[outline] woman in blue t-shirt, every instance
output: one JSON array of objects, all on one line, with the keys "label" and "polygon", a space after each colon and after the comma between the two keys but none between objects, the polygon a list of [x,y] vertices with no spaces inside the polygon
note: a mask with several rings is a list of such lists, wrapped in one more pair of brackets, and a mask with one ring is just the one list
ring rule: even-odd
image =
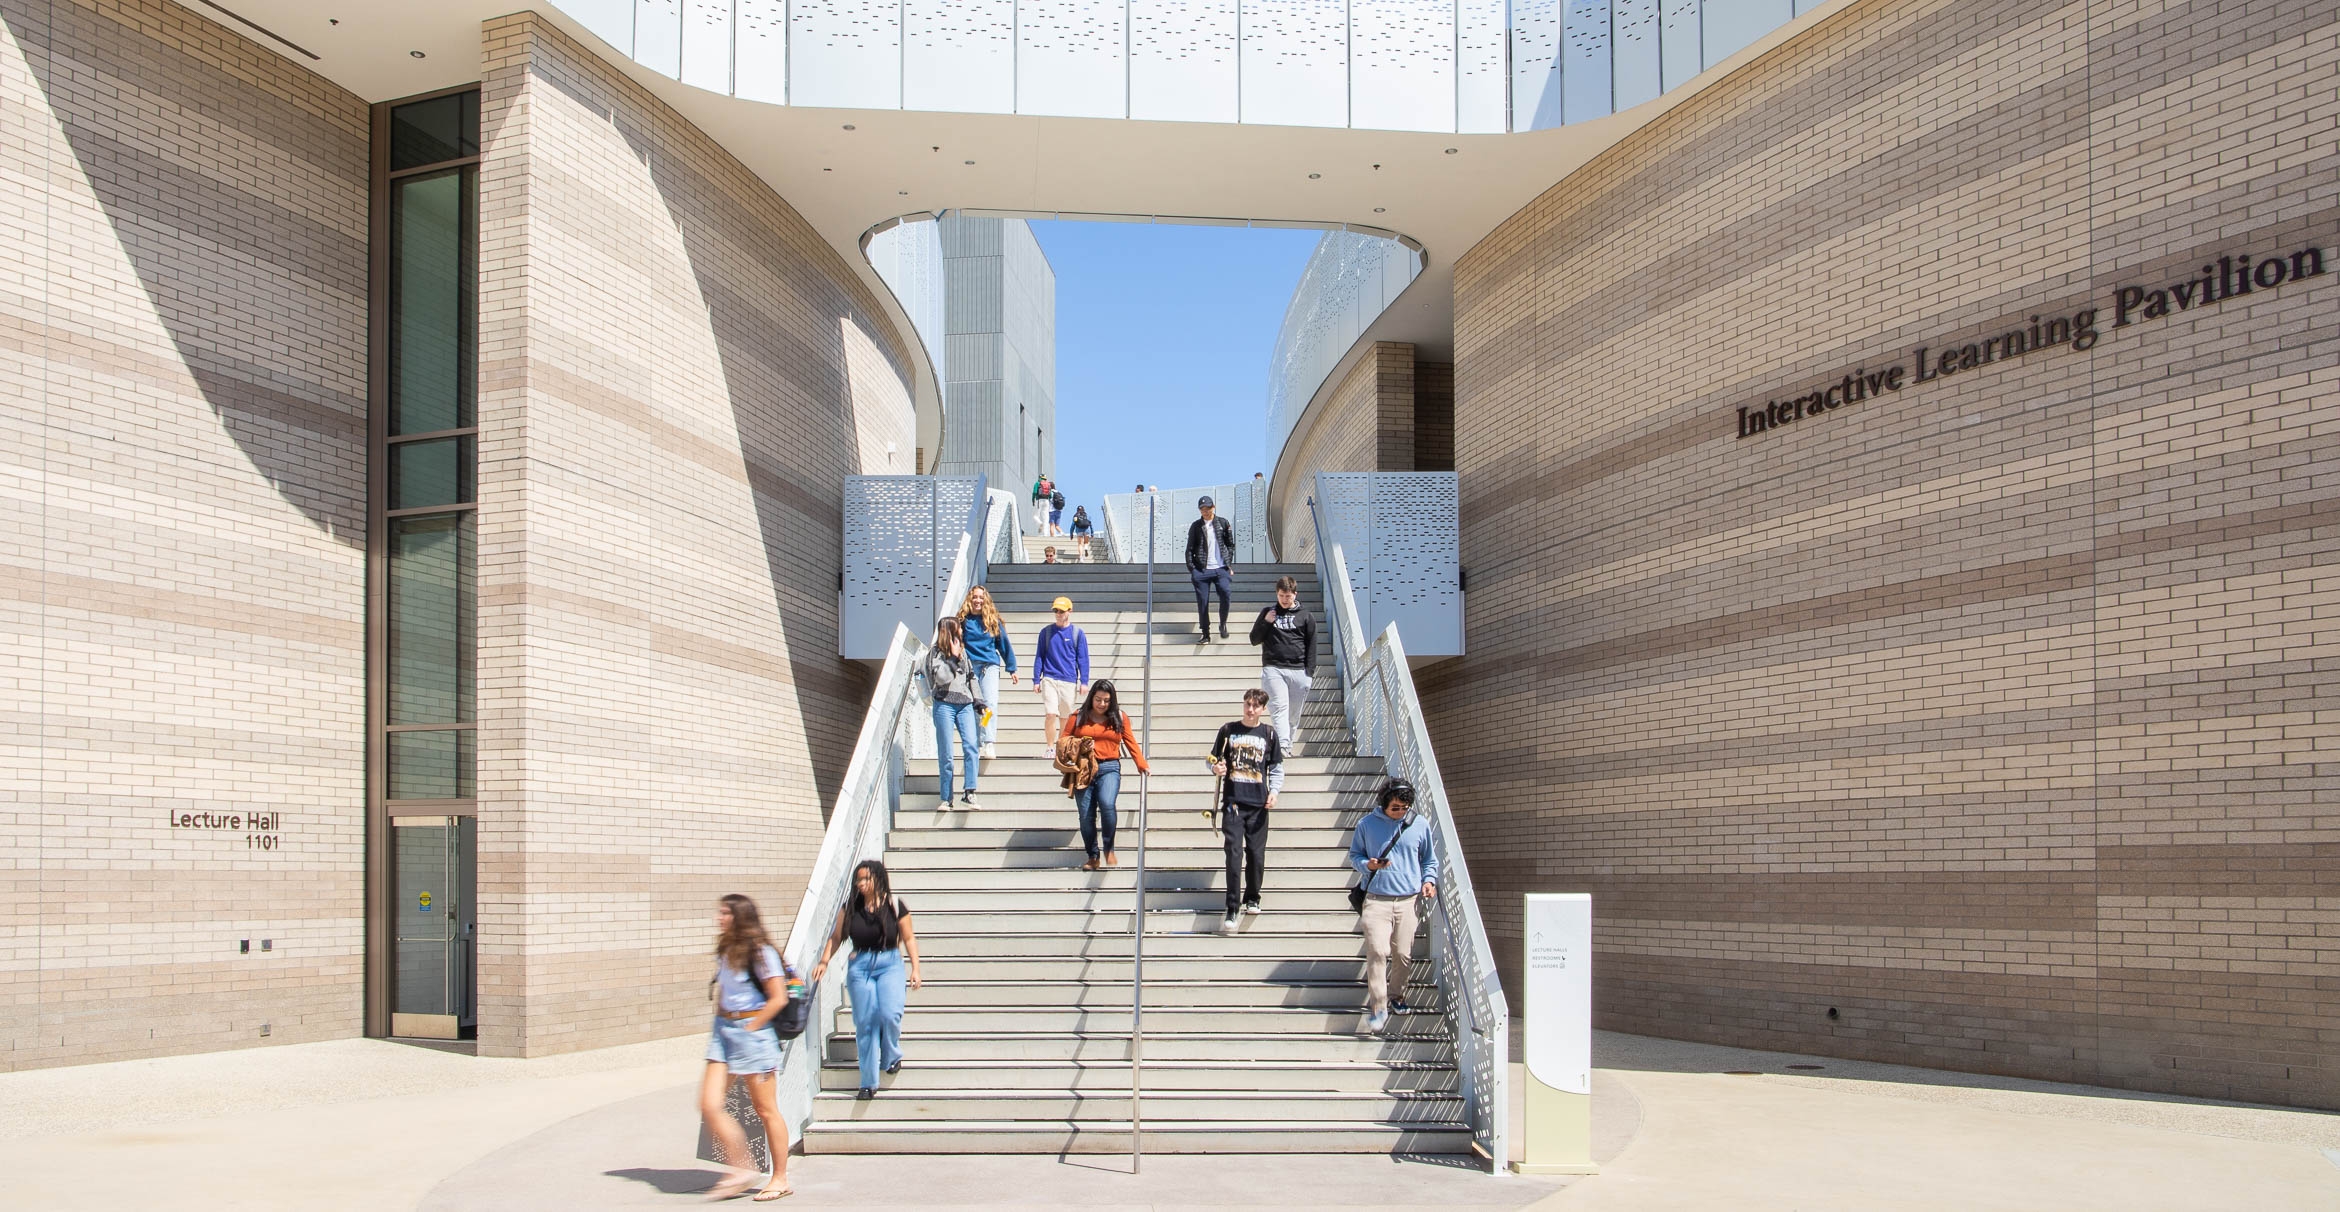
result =
[{"label": "woman in blue t-shirt", "polygon": [[760,1175],[749,1163],[752,1157],[744,1131],[724,1106],[728,1082],[741,1081],[766,1129],[773,1172],[754,1198],[761,1203],[793,1193],[786,1176],[789,1137],[775,1100],[775,1077],[779,1062],[779,1042],[769,1022],[787,1003],[786,980],[792,975],[765,931],[755,902],[745,895],[733,894],[722,897],[716,912],[718,964],[714,984],[716,1011],[701,1084],[700,1105],[703,1120],[719,1146],[728,1174],[708,1195],[717,1200],[742,1194]]}]

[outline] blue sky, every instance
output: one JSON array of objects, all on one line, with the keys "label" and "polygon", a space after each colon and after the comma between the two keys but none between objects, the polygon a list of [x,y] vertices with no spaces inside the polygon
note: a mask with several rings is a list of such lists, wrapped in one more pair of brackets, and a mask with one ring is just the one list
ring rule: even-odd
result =
[{"label": "blue sky", "polygon": [[1320,234],[1314,231],[1039,220],[1031,225],[1056,274],[1056,476],[1072,504],[1096,505],[1105,492],[1128,492],[1140,479],[1169,488],[1244,480],[1264,466],[1268,358],[1292,291]]}]

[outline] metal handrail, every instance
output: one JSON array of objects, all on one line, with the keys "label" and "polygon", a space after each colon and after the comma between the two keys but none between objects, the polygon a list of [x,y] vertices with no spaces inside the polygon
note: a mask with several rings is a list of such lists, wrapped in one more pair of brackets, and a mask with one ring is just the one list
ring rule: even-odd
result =
[{"label": "metal handrail", "polygon": [[[866,714],[783,952],[800,971],[808,971],[830,932],[849,891],[853,868],[864,859],[883,859],[908,766],[910,730],[929,717],[932,696],[918,670],[929,645],[897,623]],[[775,1092],[782,1115],[799,1135],[812,1118],[829,1027],[844,1001],[842,976],[824,981],[813,990],[814,1003],[804,1035],[783,1045]],[[936,618],[953,614],[971,585],[983,583],[989,557],[983,538],[991,509],[980,481],[968,519],[959,534],[950,575]]]},{"label": "metal handrail", "polygon": [[[907,769],[909,732],[923,713],[915,709],[932,702],[916,672],[927,645],[898,623],[819,850],[810,872],[783,952],[798,971],[809,973],[850,890],[852,869],[865,859],[882,859]],[[804,1035],[783,1045],[776,1086],[779,1111],[798,1135],[812,1121],[821,1065],[834,1016],[844,1003],[843,954],[832,958],[839,970],[813,989],[813,1006]]]},{"label": "metal handrail", "polygon": [[1508,1160],[1509,1011],[1479,911],[1475,891],[1396,623],[1392,622],[1368,644],[1364,639],[1342,547],[1325,541],[1313,495],[1307,500],[1316,537],[1318,573],[1330,611],[1344,709],[1358,754],[1383,757],[1388,773],[1415,784],[1417,812],[1434,825],[1433,841],[1440,862],[1440,894],[1428,901],[1430,933],[1436,977],[1447,1013],[1453,1018],[1461,1082],[1475,1147],[1484,1154],[1494,1173],[1503,1174]]}]

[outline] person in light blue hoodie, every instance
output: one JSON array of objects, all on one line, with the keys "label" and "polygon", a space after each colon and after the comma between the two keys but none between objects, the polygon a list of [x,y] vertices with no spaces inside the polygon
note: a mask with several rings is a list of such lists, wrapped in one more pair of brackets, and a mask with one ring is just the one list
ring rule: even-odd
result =
[{"label": "person in light blue hoodie", "polygon": [[1380,809],[1357,822],[1348,854],[1349,865],[1358,873],[1365,898],[1361,913],[1367,953],[1367,1012],[1360,1034],[1378,1033],[1387,1027],[1392,1010],[1406,1010],[1403,995],[1411,975],[1413,945],[1419,922],[1419,899],[1436,897],[1439,866],[1430,823],[1414,816],[1415,788],[1404,779],[1390,778],[1375,796]]},{"label": "person in light blue hoodie", "polygon": [[993,713],[1000,703],[998,692],[999,675],[1003,667],[1012,683],[1021,683],[1016,654],[993,600],[985,587],[978,585],[969,590],[958,614],[967,655],[973,664],[981,689],[980,757],[994,758],[996,725]]}]

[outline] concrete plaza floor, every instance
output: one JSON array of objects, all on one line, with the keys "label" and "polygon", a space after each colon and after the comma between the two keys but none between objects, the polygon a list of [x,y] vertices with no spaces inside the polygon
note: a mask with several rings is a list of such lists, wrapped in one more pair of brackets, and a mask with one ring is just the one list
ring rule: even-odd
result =
[{"label": "concrete plaza floor", "polygon": [[[1606,1035],[1596,1037],[1597,1176],[1579,1179],[1493,1178],[1442,1160],[1375,1157],[1152,1157],[1134,1178],[1121,1157],[794,1158],[792,1207],[1390,1208],[1687,1209],[2340,1209],[2340,1116]],[[12,1209],[426,1209],[432,1212],[685,1207],[715,1176],[694,1159],[693,1083],[703,1042],[696,1037],[533,1061],[489,1060],[369,1040],[0,1074],[0,1207]]]}]

